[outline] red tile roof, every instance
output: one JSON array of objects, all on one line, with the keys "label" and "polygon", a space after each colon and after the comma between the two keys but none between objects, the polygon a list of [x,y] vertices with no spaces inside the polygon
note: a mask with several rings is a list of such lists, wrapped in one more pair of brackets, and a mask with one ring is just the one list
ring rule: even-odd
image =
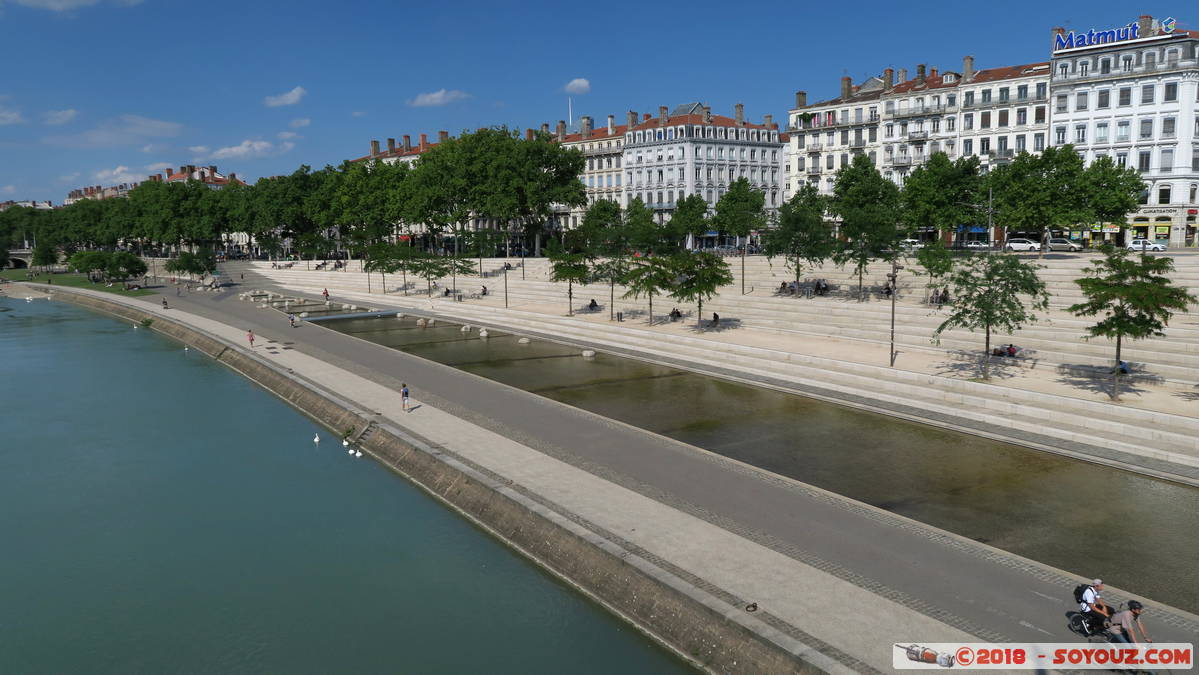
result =
[{"label": "red tile roof", "polygon": [[[711,122],[704,122],[703,114],[690,114],[672,117],[668,117],[666,126],[670,126],[682,124],[703,125],[730,127],[742,126],[749,129],[767,129],[766,125],[747,122],[743,125],[738,124],[734,118],[718,115],[711,115]],[[659,127],[659,118],[656,117],[641,121],[633,130],[654,129]]]},{"label": "red tile roof", "polygon": [[[185,172],[176,172],[163,179],[167,182],[178,182],[188,180],[200,180],[205,184],[222,186],[230,184],[229,177],[218,173],[212,174],[205,168],[202,173],[199,169],[191,173]],[[247,185],[244,181],[235,178],[236,182],[242,185]]]},{"label": "red tile roof", "polygon": [[401,146],[397,146],[394,152],[384,149],[376,156],[368,155],[349,160],[351,162],[357,162],[375,159],[383,159],[418,156],[438,145],[438,143],[428,143],[423,149],[418,145],[413,145],[410,150],[406,150]]},{"label": "red tile roof", "polygon": [[627,129],[627,125],[615,125],[613,134],[609,134],[607,124],[593,129],[589,138],[583,140],[581,132],[577,133],[566,134],[563,141],[567,143],[582,142],[589,142],[597,140],[604,140],[623,136]]},{"label": "red tile roof", "polygon": [[1033,76],[1039,74],[1049,74],[1049,62],[1040,62],[1030,64],[986,69],[977,71],[972,79],[964,84],[972,84]]}]

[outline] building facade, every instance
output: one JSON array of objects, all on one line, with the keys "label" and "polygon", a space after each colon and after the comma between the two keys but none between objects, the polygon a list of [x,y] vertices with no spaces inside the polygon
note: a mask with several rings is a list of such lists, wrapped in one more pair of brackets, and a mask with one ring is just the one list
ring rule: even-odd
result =
[{"label": "building facade", "polygon": [[737,104],[733,118],[712,114],[710,107],[690,102],[670,111],[662,105],[656,118],[647,113],[638,121],[636,112],[629,112],[623,147],[624,187],[621,205],[626,206],[636,197],[654,210],[660,223],[668,220],[679,200],[689,195],[699,194],[712,209],[734,180],[745,177],[753,187],[764,192],[766,211],[774,213],[781,204],[786,189],[783,183],[786,137],[767,114],[760,125],[745,120],[743,105]]},{"label": "building facade", "polygon": [[1111,157],[1117,165],[1136,168],[1147,184],[1138,210],[1124,223],[1100,223],[1068,234],[1083,240],[1123,243],[1135,237],[1181,246],[1196,246],[1196,218],[1199,213],[1199,67],[1199,32],[1177,30],[1174,19],[1157,20],[1145,15],[1121,28],[1075,33],[1059,28],[1053,30],[1051,144],[1072,144],[1088,164],[1101,157]]},{"label": "building facade", "polygon": [[[627,125],[616,125],[614,115],[608,115],[606,126],[595,127],[591,116],[580,117],[580,129],[578,133],[566,133],[566,121],[559,120],[555,132],[555,138],[565,147],[578,149],[585,156],[585,166],[580,178],[585,190],[587,200],[585,205],[574,209],[563,207],[555,214],[555,226],[563,228],[573,228],[580,224],[587,207],[604,198],[619,204],[623,203],[623,149]],[[543,124],[543,131],[549,128]]]}]

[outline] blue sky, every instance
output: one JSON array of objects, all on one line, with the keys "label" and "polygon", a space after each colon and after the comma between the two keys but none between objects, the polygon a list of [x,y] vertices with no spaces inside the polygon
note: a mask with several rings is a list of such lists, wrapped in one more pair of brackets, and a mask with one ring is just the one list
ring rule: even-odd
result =
[{"label": "blue sky", "polygon": [[797,90],[807,90],[811,101],[836,96],[842,74],[859,81],[888,67],[960,69],[962,56],[974,54],[978,69],[1047,59],[1052,26],[1080,29],[1124,25],[1141,13],[1177,17],[1181,29],[1199,29],[1199,10],[1188,18],[1182,5],[1161,4],[1010,2],[916,11],[887,2],[750,4],[697,2],[619,3],[425,3],[272,1],[187,3],[176,0],[0,0],[0,199],[62,200],[71,188],[139,180],[167,165],[214,165],[249,179],[289,172],[302,163],[319,166],[368,153],[370,140],[469,129],[501,123],[522,128],[566,118],[566,85],[580,77],[588,84],[573,96],[575,113],[623,121],[625,111],[656,112],[658,106],[701,100],[725,115],[740,101],[753,121],[770,112],[781,124]]}]

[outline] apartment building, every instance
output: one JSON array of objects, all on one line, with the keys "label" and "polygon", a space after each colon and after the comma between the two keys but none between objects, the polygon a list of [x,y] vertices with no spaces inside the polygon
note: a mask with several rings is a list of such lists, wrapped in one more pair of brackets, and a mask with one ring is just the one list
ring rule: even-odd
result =
[{"label": "apartment building", "polygon": [[[804,184],[816,185],[823,194],[831,194],[836,172],[851,163],[853,155],[866,154],[877,167],[880,148],[879,127],[882,96],[887,85],[885,77],[871,77],[859,85],[853,85],[851,77],[842,77],[840,88],[840,95],[836,98],[808,104],[806,91],[796,91],[795,107],[789,111],[789,159],[792,163],[789,173],[790,186],[788,192],[793,194]],[[901,79],[906,79],[906,71],[901,71]]]},{"label": "apartment building", "polygon": [[1136,168],[1146,181],[1140,208],[1124,223],[1100,223],[1070,234],[1075,238],[1123,243],[1132,238],[1154,239],[1173,246],[1196,245],[1196,218],[1199,212],[1199,115],[1199,32],[1178,30],[1174,19],[1155,20],[1146,14],[1124,27],[1077,32],[1054,28],[1050,94],[1053,105],[1050,142],[1055,145],[1072,144],[1088,164],[1103,156],[1112,157],[1116,164]]},{"label": "apartment building", "polygon": [[[623,152],[624,138],[628,125],[616,125],[614,115],[608,115],[606,126],[595,128],[592,116],[581,116],[579,132],[567,134],[565,121],[559,119],[554,136],[564,147],[578,149],[585,156],[585,166],[580,178],[586,193],[586,205],[572,209],[559,208],[554,216],[556,225],[563,228],[577,227],[581,221],[587,207],[604,198],[619,204],[623,203]],[[547,126],[542,126],[543,131],[549,130]]]},{"label": "apartment building", "polygon": [[736,104],[733,118],[712,114],[710,106],[689,102],[670,111],[662,105],[656,118],[647,113],[640,121],[636,119],[637,112],[630,112],[624,137],[623,158],[625,177],[622,206],[627,206],[632,199],[639,198],[654,210],[660,222],[667,220],[678,202],[687,195],[698,194],[713,208],[734,180],[745,177],[753,188],[764,191],[766,211],[775,212],[782,201],[786,189],[783,184],[786,136],[780,132],[771,115],[765,115],[760,125],[745,120],[743,104]]}]

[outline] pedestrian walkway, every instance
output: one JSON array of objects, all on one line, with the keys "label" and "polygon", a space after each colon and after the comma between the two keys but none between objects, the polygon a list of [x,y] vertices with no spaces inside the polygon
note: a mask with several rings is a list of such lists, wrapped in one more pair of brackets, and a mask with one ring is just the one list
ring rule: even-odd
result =
[{"label": "pedestrian walkway", "polygon": [[[459,371],[308,324],[293,330],[279,322],[280,313],[237,300],[236,293],[192,295],[165,313],[150,301],[92,294],[127,304],[170,320],[181,321],[220,338],[233,349],[246,351],[245,330],[254,330],[260,341],[253,353],[421,437],[527,491],[627,551],[705,591],[739,618],[750,601],[761,609],[750,619],[779,639],[812,645],[847,669],[890,671],[892,642],[977,640],[1074,641],[1063,625],[1070,590],[1079,578],[779,476]],[[1199,628],[1199,618],[1151,602],[1156,609],[1155,638],[1188,642]],[[414,412],[402,413],[398,393],[400,380],[412,387]],[[1112,599],[1134,597],[1109,588]]]}]

